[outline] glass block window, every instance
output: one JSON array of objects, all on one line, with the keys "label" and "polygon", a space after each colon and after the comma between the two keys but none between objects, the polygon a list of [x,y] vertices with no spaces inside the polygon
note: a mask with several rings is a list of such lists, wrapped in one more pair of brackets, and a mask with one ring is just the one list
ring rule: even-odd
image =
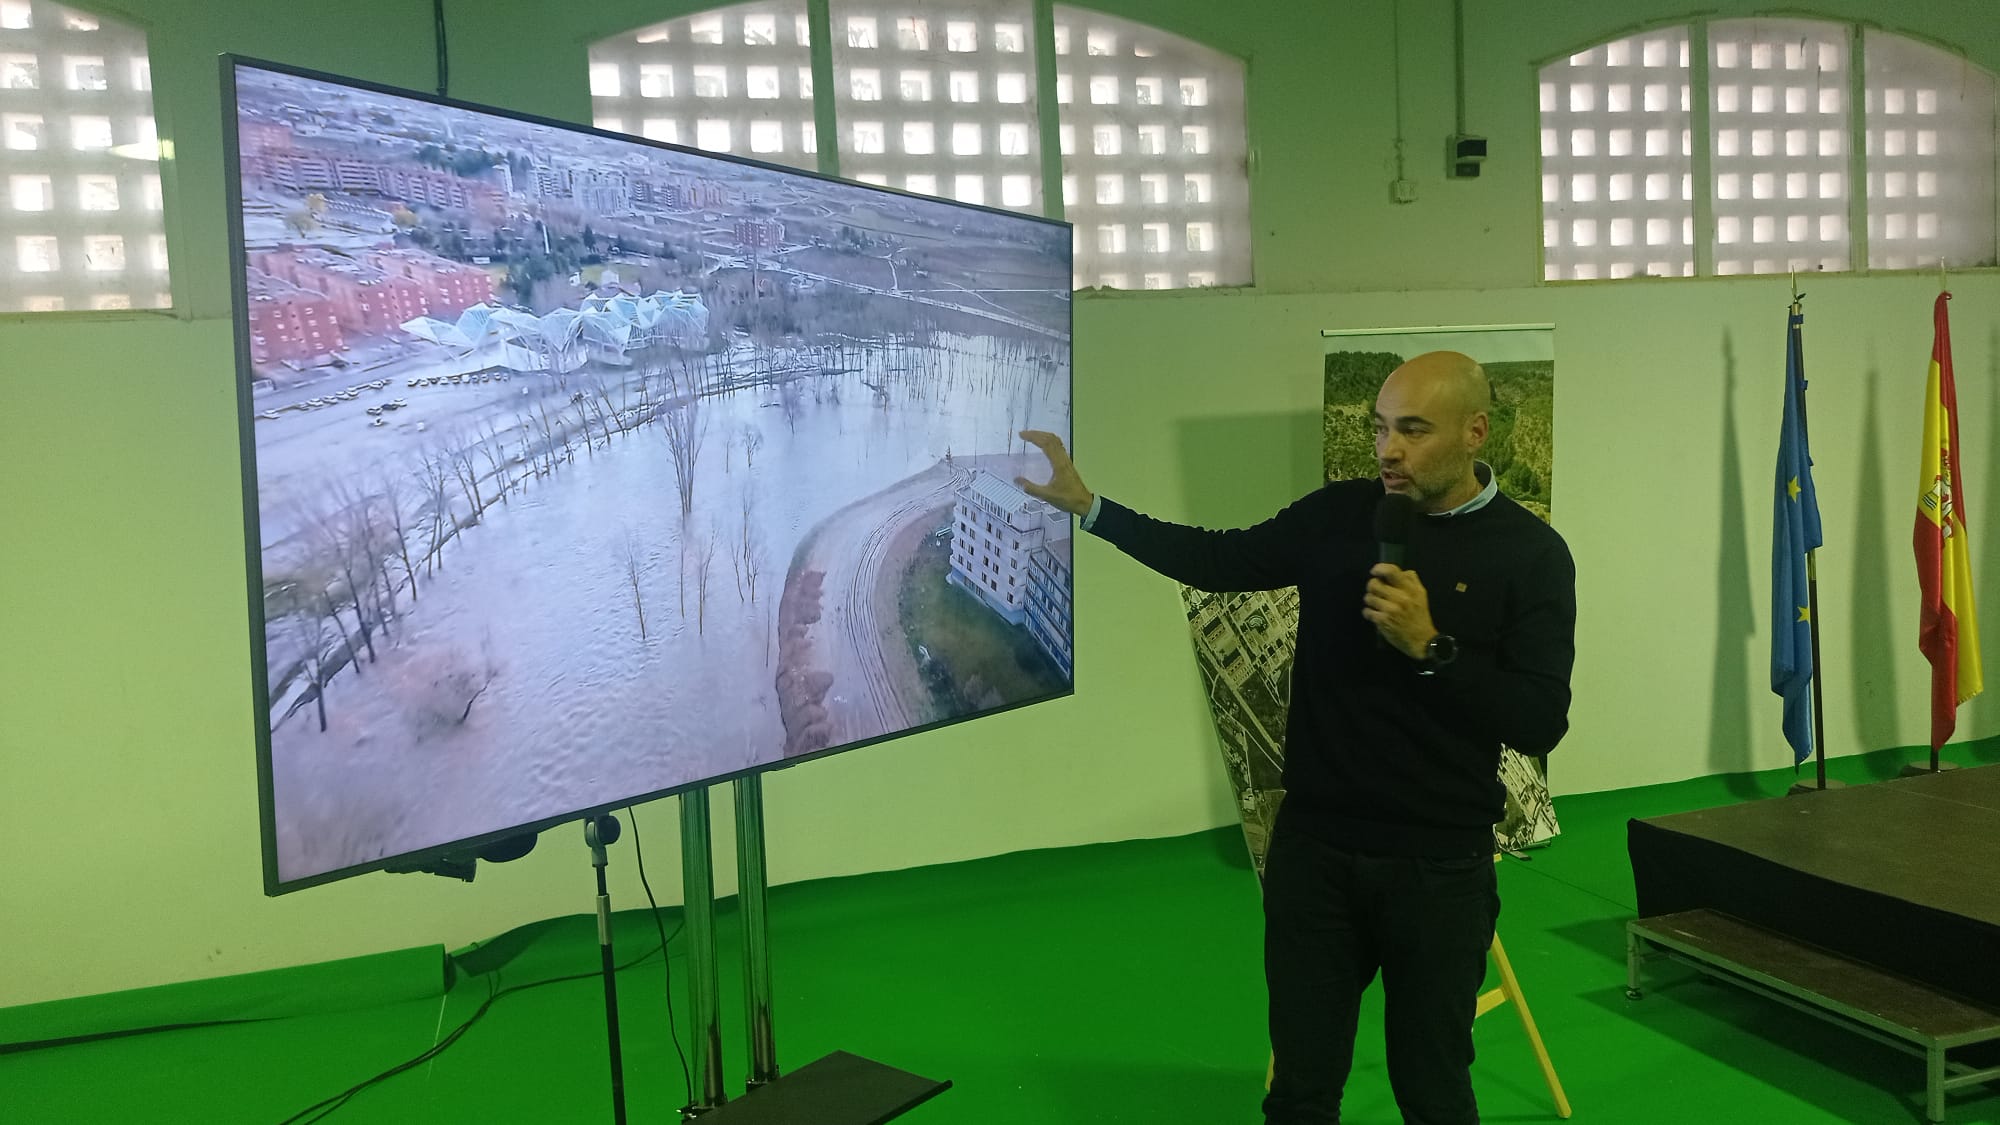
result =
[{"label": "glass block window", "polygon": [[594,125],[601,129],[812,170],[817,164],[809,30],[803,3],[748,3],[656,24],[594,43],[589,52]]},{"label": "glass block window", "polygon": [[1850,269],[1848,210],[1850,44],[1846,25],[1821,21],[1758,19],[1718,21],[1709,25],[1711,123],[1710,131],[1714,226],[1714,268],[1717,275]]},{"label": "glass block window", "polygon": [[1552,280],[1653,276],[1691,276],[1695,269],[1688,29],[1672,27],[1602,44],[1543,67],[1539,77],[1541,180],[1545,277]]},{"label": "glass block window", "polygon": [[1929,44],[1869,29],[1864,44],[1866,63],[1866,146],[1869,266],[1890,269],[1996,265],[1995,194],[1995,78],[1991,73]]},{"label": "glass block window", "polygon": [[[1705,255],[1715,275],[1802,271],[1996,264],[1995,76],[1942,49],[1894,34],[1825,20],[1761,19],[1715,21],[1649,32],[1594,47],[1545,66],[1540,73],[1544,277],[1551,280],[1694,274]],[[1705,42],[1707,127],[1699,132],[1688,99],[1688,43]],[[1856,190],[1865,190],[1866,230],[1851,229],[1864,205]],[[1854,36],[1863,35],[1860,73],[1854,65]]]},{"label": "glass block window", "polygon": [[[1062,215],[1078,225],[1076,286],[1170,288],[1252,284],[1243,70],[1241,61],[1153,28],[1076,9],[1053,8],[1053,59],[1038,52],[1037,6],[1029,0],[829,0],[827,41],[812,42],[805,0],[756,0],[622,33],[591,46],[588,79],[598,128],[806,168],[838,168],[848,179],[981,205]],[[1044,152],[1060,145],[1062,183],[1044,183]],[[1052,77],[1060,107],[1045,123],[1038,91]],[[831,117],[836,135],[822,155],[821,113]],[[24,129],[0,119],[0,144]],[[815,67],[833,76],[828,88],[815,90]]]},{"label": "glass block window", "polygon": [[0,0],[0,174],[0,312],[171,307],[170,278],[166,258],[156,135],[146,37],[139,29],[43,0]]},{"label": "glass block window", "polygon": [[1076,272],[1078,286],[1167,288],[1251,283],[1249,196],[1244,133],[1244,72],[1241,60],[1151,27],[1085,10],[1059,6],[1054,9],[1058,100],[1065,184],[1074,179],[1084,190],[1066,194],[1065,215],[1079,230]]},{"label": "glass block window", "polygon": [[[995,28],[1028,26],[1034,13],[1030,0],[960,0],[946,4],[907,0],[831,0],[830,16],[837,34],[831,48],[843,175],[881,177],[873,182],[962,201],[1040,213],[1040,131],[1034,86],[1035,56],[1028,41],[1012,52],[998,49]],[[1001,97],[1003,84],[1012,97]]]}]

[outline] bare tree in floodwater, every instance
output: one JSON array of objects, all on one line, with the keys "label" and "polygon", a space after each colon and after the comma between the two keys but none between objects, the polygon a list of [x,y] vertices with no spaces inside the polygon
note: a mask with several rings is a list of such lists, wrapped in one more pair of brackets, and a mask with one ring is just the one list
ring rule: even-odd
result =
[{"label": "bare tree in floodwater", "polygon": [[638,622],[642,643],[647,637],[647,626],[642,585],[642,579],[645,566],[644,550],[637,536],[628,527],[624,533],[622,546],[626,577],[629,586],[632,603]]},{"label": "bare tree in floodwater", "polygon": [[407,692],[409,718],[419,738],[465,725],[477,701],[497,678],[501,670],[490,635],[484,639],[476,656],[456,644],[421,652],[411,657],[402,689]]},{"label": "bare tree in floodwater", "polygon": [[[364,558],[369,549],[365,497],[358,497],[343,483],[327,482],[312,500],[299,500],[294,506],[312,566],[328,568],[329,578],[320,591],[326,603],[327,614],[339,625],[339,610],[352,607],[370,663],[376,659],[369,616],[364,603],[376,564]],[[344,594],[336,599],[334,576],[344,580]],[[351,509],[358,506],[365,510],[357,521]]]},{"label": "bare tree in floodwater", "polygon": [[[308,693],[315,704],[319,731],[324,732],[328,725],[324,689],[328,671],[326,659],[328,620],[322,613],[317,595],[309,589],[315,582],[315,577],[302,573],[267,594],[266,611],[274,617],[281,617],[286,631],[300,650],[303,669],[309,681]],[[317,580],[322,587],[327,578],[322,574]]]},{"label": "bare tree in floodwater", "polygon": [[712,527],[710,533],[701,539],[698,554],[695,559],[697,590],[697,613],[698,635],[705,632],[705,614],[707,590],[712,569],[715,542]]},{"label": "bare tree in floodwater", "polygon": [[740,600],[747,600],[755,605],[757,593],[757,581],[762,571],[763,561],[763,544],[755,517],[756,508],[754,482],[746,482],[740,495],[740,510],[741,522],[737,533],[731,539],[731,560]]},{"label": "bare tree in floodwater", "polygon": [[778,382],[777,387],[781,412],[790,431],[795,433],[797,424],[803,412],[803,394],[796,377],[785,377]]},{"label": "bare tree in floodwater", "polygon": [[504,446],[489,417],[481,420],[480,439],[478,445],[479,451],[488,463],[490,474],[498,490],[498,498],[503,504],[507,502],[512,485],[505,466]]},{"label": "bare tree in floodwater", "polygon": [[451,473],[444,456],[435,450],[419,455],[417,466],[411,473],[420,486],[421,510],[428,513],[428,533],[425,548],[426,572],[427,577],[441,565],[441,554],[444,544],[456,522],[450,510],[449,488]]},{"label": "bare tree in floodwater", "polygon": [[482,513],[485,505],[480,485],[481,474],[474,458],[478,440],[476,435],[461,431],[457,431],[447,437],[445,451],[448,462],[475,517]]},{"label": "bare tree in floodwater", "polygon": [[704,384],[699,358],[676,346],[662,344],[646,347],[640,354],[638,363],[648,383],[657,378],[663,386],[663,400],[653,414],[661,424],[663,437],[668,448],[683,520],[692,510],[698,460],[708,425],[701,400]]},{"label": "bare tree in floodwater", "polygon": [[383,470],[378,474],[384,513],[388,516],[396,556],[407,579],[410,596],[413,603],[418,600],[418,585],[409,544],[411,528],[407,527],[404,506],[405,486],[400,477],[391,471]]}]

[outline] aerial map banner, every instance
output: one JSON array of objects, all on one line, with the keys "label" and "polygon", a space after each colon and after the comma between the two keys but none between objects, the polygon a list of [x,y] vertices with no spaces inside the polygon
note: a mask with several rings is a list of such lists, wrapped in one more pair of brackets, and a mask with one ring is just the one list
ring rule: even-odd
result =
[{"label": "aerial map banner", "polygon": [[[1324,331],[1323,467],[1326,480],[1376,475],[1371,416],[1374,396],[1383,379],[1405,359],[1437,349],[1464,352],[1483,365],[1493,385],[1494,401],[1489,437],[1480,457],[1491,465],[1504,493],[1546,520],[1551,518],[1554,354],[1552,325],[1502,325]],[[1268,837],[1283,798],[1284,718],[1289,702],[1299,603],[1297,590],[1218,594],[1182,588],[1197,661],[1210,702],[1225,767],[1231,779],[1254,865],[1261,874]],[[1547,787],[1546,762],[1503,748],[1499,771],[1508,793],[1506,816],[1496,828],[1496,840],[1503,849],[1516,850],[1545,844],[1560,832]]]}]

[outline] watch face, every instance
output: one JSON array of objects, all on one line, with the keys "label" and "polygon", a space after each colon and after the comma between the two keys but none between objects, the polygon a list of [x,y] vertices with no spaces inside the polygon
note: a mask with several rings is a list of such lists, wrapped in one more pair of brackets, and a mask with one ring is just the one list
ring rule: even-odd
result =
[{"label": "watch face", "polygon": [[1427,656],[1432,663],[1441,665],[1451,663],[1457,657],[1457,646],[1454,638],[1445,634],[1438,634],[1431,639],[1427,647]]}]

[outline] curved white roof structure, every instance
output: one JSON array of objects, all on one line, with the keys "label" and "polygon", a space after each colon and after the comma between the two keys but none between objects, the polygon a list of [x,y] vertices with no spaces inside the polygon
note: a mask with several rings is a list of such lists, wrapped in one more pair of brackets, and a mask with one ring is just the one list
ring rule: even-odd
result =
[{"label": "curved white roof structure", "polygon": [[664,340],[690,346],[706,339],[709,313],[697,295],[678,290],[638,296],[586,297],[580,309],[561,308],[542,316],[488,302],[465,309],[454,322],[423,316],[406,322],[400,327],[421,339],[447,347],[475,349],[494,344],[514,344],[534,353],[556,353],[580,343],[611,355],[622,355],[643,346]]}]

